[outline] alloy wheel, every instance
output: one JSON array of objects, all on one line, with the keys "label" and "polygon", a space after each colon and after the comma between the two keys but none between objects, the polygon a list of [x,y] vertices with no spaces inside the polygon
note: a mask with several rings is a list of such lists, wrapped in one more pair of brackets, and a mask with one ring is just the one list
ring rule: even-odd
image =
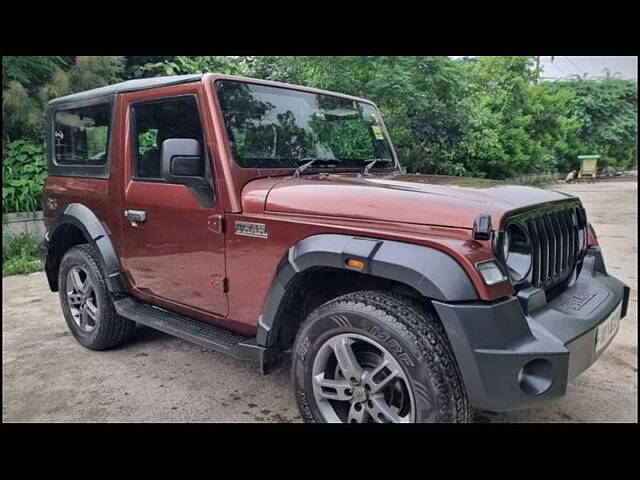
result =
[{"label": "alloy wheel", "polygon": [[73,266],[67,274],[66,291],[68,305],[74,322],[79,329],[85,333],[90,333],[96,328],[99,314],[99,307],[95,287],[88,273],[83,267],[77,266]]},{"label": "alloy wheel", "polygon": [[321,414],[328,423],[409,423],[415,420],[414,398],[410,383],[404,370],[388,350],[372,339],[358,334],[344,333],[330,337],[320,348],[314,360],[312,370],[312,379],[314,396]]}]

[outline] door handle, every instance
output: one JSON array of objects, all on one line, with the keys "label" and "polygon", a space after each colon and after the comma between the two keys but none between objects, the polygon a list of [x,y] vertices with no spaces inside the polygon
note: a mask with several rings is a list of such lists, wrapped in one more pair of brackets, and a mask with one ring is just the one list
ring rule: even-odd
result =
[{"label": "door handle", "polygon": [[125,217],[130,221],[133,226],[138,226],[139,223],[144,223],[146,220],[146,212],[139,210],[125,210],[124,213]]}]

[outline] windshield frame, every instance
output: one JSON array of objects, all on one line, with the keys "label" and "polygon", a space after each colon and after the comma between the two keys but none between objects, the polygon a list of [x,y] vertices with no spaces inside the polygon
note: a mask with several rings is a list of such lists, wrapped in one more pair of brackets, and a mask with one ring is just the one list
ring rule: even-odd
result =
[{"label": "windshield frame", "polygon": [[[391,162],[375,166],[371,171],[391,171],[401,169],[396,152],[377,105],[369,100],[344,94],[298,85],[249,78],[220,75],[213,79],[213,93],[216,98],[217,108],[220,116],[225,143],[235,168],[245,171],[253,171],[257,172],[266,171],[285,174],[296,170],[296,166],[279,167],[275,166],[261,167],[244,167],[236,160],[227,126],[224,117],[224,113],[218,90],[218,82],[230,82],[245,83],[265,87],[302,92],[318,95],[330,96],[357,102],[371,106],[375,113],[377,121],[391,155]],[[336,165],[329,167],[321,165],[308,167],[307,172],[317,171],[324,172],[347,172],[362,171],[368,162],[364,160],[360,166],[351,165],[347,166]]]}]

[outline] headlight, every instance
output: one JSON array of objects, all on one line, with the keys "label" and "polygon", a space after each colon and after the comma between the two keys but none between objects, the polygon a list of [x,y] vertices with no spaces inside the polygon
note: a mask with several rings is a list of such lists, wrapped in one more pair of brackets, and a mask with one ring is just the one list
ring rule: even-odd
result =
[{"label": "headlight", "polygon": [[501,252],[510,277],[515,282],[521,282],[527,277],[531,269],[533,260],[531,240],[526,230],[516,223],[511,223],[506,228],[502,237]]},{"label": "headlight", "polygon": [[509,253],[509,245],[510,247],[509,240],[509,236],[508,231],[505,231],[502,237],[502,257],[506,263]]},{"label": "headlight", "polygon": [[586,248],[586,242],[587,238],[586,230],[585,228],[581,228],[578,232],[579,248],[580,252]]}]

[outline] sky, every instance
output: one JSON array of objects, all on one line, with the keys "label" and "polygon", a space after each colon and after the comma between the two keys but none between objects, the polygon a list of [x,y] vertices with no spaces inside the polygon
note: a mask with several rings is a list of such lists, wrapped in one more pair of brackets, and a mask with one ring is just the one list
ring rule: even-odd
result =
[{"label": "sky", "polygon": [[579,75],[584,78],[584,73],[588,74],[586,78],[601,77],[606,76],[606,69],[609,69],[611,75],[615,75],[625,79],[630,79],[637,80],[637,57],[633,56],[554,56],[553,61],[551,56],[541,56],[540,61],[540,65],[543,70],[541,74],[542,78],[547,79],[551,79],[564,78]]},{"label": "sky", "polygon": [[[606,68],[610,70],[611,75],[615,75],[625,79],[632,79],[637,81],[637,61],[638,57],[634,56],[554,56],[552,61],[552,56],[540,56],[540,66],[543,69],[541,75],[543,79],[551,80],[579,75],[583,78],[586,72],[587,78],[602,77],[606,76]],[[462,58],[458,56],[450,58]]]}]

